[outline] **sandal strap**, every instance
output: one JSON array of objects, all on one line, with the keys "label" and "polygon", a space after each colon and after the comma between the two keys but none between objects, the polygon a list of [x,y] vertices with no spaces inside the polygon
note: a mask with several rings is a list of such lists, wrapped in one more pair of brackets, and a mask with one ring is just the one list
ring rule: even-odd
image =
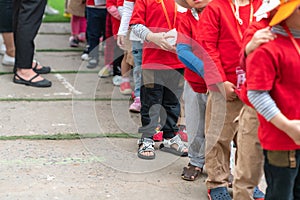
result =
[{"label": "sandal strap", "polygon": [[19,80],[30,82],[32,82],[32,80],[33,80],[39,76],[39,74],[37,74],[30,79],[31,80],[26,80],[20,76],[16,73],[14,75],[19,78]]},{"label": "sandal strap", "polygon": [[153,140],[149,138],[143,138],[139,140],[138,139],[138,144],[140,148],[139,149],[138,151],[139,153],[148,151],[153,152],[154,152],[154,146],[155,144]]},{"label": "sandal strap", "polygon": [[176,136],[168,140],[164,139],[163,144],[165,147],[170,148],[175,148],[171,146],[175,144],[176,146],[177,144],[177,148],[176,150],[180,152],[183,152],[184,149],[187,148],[185,144],[182,141],[179,135],[176,135]]}]

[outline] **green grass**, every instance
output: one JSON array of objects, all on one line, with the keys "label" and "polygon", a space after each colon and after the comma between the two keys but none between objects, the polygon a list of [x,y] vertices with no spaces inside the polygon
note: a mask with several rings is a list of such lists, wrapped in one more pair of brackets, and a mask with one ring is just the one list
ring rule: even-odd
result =
[{"label": "green grass", "polygon": [[73,134],[64,134],[44,135],[40,135],[14,136],[0,136],[0,140],[45,140],[69,140],[84,139],[103,138],[127,138],[138,138],[141,136],[140,135],[125,133],[114,133],[98,134],[94,133],[86,134],[81,134],[75,133]]},{"label": "green grass", "polygon": [[46,16],[43,21],[44,22],[70,22],[70,18],[67,18],[63,16],[65,8],[65,0],[48,0],[48,4],[52,7],[60,11],[58,15],[46,15]]}]

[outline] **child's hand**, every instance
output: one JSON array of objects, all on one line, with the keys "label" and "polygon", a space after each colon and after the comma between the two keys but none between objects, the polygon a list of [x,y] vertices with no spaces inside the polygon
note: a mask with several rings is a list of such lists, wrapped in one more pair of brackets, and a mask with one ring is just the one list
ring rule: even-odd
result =
[{"label": "child's hand", "polygon": [[288,126],[286,132],[294,141],[297,145],[300,145],[300,120],[289,120]]},{"label": "child's hand", "polygon": [[257,48],[261,45],[275,39],[276,37],[277,36],[270,31],[270,27],[266,27],[266,28],[261,29],[255,32],[255,33],[250,41],[246,46],[245,51],[247,55],[248,55]]},{"label": "child's hand", "polygon": [[117,38],[117,45],[123,50],[125,50],[125,36],[123,35],[118,35]]},{"label": "child's hand", "polygon": [[235,92],[236,86],[230,82],[229,81],[225,81],[224,84],[224,86],[226,94],[226,100],[228,101],[232,101],[236,99],[237,97],[236,93]]},{"label": "child's hand", "polygon": [[167,40],[168,38],[172,38],[175,36],[166,36],[165,32],[155,33],[150,32],[147,36],[146,39],[149,41],[154,43],[162,49],[168,51],[175,50],[175,46],[170,45],[168,41]]}]

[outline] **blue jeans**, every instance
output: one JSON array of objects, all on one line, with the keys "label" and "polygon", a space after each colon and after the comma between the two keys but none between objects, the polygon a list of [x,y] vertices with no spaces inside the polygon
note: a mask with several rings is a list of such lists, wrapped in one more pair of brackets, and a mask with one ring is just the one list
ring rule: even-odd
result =
[{"label": "blue jeans", "polygon": [[270,164],[269,161],[267,153],[269,151],[265,150],[264,149],[265,162],[264,167],[265,175],[267,183],[267,188],[265,198],[265,200],[300,200],[300,170],[299,172],[300,164],[300,150],[298,150],[297,149],[295,159],[296,157],[296,166],[295,168],[285,167],[278,167]]},{"label": "blue jeans", "polygon": [[99,58],[99,38],[103,35],[105,39],[106,18],[106,16],[107,12],[105,8],[96,8],[86,7],[87,28],[87,34],[89,49],[88,47],[89,56],[96,59],[97,61]]},{"label": "blue jeans", "polygon": [[134,91],[135,97],[140,97],[141,78],[141,72],[142,56],[142,52],[143,44],[139,41],[132,41],[132,52],[134,60],[133,77],[135,86]]}]

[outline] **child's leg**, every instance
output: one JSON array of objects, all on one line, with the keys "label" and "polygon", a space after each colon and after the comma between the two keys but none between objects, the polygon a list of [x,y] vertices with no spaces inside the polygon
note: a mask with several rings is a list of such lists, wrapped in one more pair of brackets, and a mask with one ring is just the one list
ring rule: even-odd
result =
[{"label": "child's leg", "polygon": [[79,35],[80,31],[80,17],[78,16],[72,15],[71,20],[71,32],[72,36],[77,37]]},{"label": "child's leg", "polygon": [[[253,199],[253,190],[259,183],[263,174],[263,154],[262,150],[257,134],[259,124],[256,111],[245,104],[239,116],[239,127],[237,135],[237,149],[236,164],[234,172],[233,195],[235,199],[239,198],[244,199]],[[251,177],[251,179],[248,178]]]},{"label": "child's leg", "polygon": [[183,74],[183,69],[179,69],[181,70],[162,70],[158,72],[159,76],[161,76],[162,83],[164,89],[163,91],[162,102],[162,107],[164,108],[166,116],[161,115],[160,118],[162,123],[163,122],[165,117],[166,120],[162,128],[164,138],[171,138],[175,136],[175,133],[177,133],[179,129],[177,125],[177,123],[180,113],[180,99],[182,95],[183,91],[184,80],[183,77],[182,72]]},{"label": "child's leg", "polygon": [[15,48],[13,36],[13,35],[12,31],[11,33],[2,33],[2,35],[6,49],[6,54],[11,57],[15,57]]},{"label": "child's leg", "polygon": [[79,35],[78,37],[81,42],[87,41],[86,40],[86,35],[85,37],[86,30],[87,22],[85,17],[79,17]]},{"label": "child's leg", "polygon": [[126,62],[127,60],[128,52],[124,51],[124,56],[121,63],[121,68],[122,82],[120,86],[120,92],[125,95],[130,95],[132,91],[130,84],[130,75],[131,65],[130,65]]},{"label": "child's leg", "polygon": [[136,97],[140,97],[141,78],[141,74],[142,68],[141,70],[142,58],[142,46],[143,44],[139,41],[132,41],[132,52],[134,59],[133,77],[135,86],[134,91],[135,98]]},{"label": "child's leg", "polygon": [[152,138],[155,132],[159,119],[161,104],[162,104],[163,86],[154,83],[154,76],[156,70],[143,70],[142,73],[142,82],[140,98],[141,98],[141,119],[142,127],[139,128],[139,132],[142,133],[142,138]]},{"label": "child's leg", "polygon": [[206,184],[208,189],[212,189],[220,187],[228,187],[228,179],[230,172],[229,165],[230,167],[230,144],[234,137],[236,128],[236,124],[233,123],[233,120],[238,116],[241,109],[243,105],[241,101],[237,99],[231,102],[226,101],[222,94],[218,92],[210,91],[206,111],[206,125],[205,129],[206,145],[206,151],[205,160],[208,177]]},{"label": "child's leg", "polygon": [[87,29],[89,48],[89,55],[91,58],[87,67],[89,68],[93,68],[97,66],[98,65],[99,55],[99,51],[98,53],[99,47],[99,39],[101,36],[103,28],[104,29],[105,29],[106,9],[102,9],[94,8],[87,7]]},{"label": "child's leg", "polygon": [[186,81],[185,83],[183,95],[185,106],[186,127],[188,135],[188,141],[189,147],[188,154],[190,159],[189,163],[194,166],[201,168],[203,168],[205,161],[205,137],[204,133],[205,117],[206,104],[207,100],[207,95],[200,93],[196,93]]},{"label": "child's leg", "polygon": [[[264,154],[265,158],[264,169],[267,185],[265,200],[282,200],[280,199],[289,200],[296,200],[300,199],[300,150],[294,151],[294,153],[287,155],[283,155],[289,157],[282,157],[282,152],[279,152],[279,155],[276,156],[276,151],[273,151],[271,156],[265,149]],[[292,168],[288,166],[290,162],[288,162],[286,167],[278,167],[276,163],[279,162],[280,166],[284,160],[290,160],[295,158],[296,166]]]}]

